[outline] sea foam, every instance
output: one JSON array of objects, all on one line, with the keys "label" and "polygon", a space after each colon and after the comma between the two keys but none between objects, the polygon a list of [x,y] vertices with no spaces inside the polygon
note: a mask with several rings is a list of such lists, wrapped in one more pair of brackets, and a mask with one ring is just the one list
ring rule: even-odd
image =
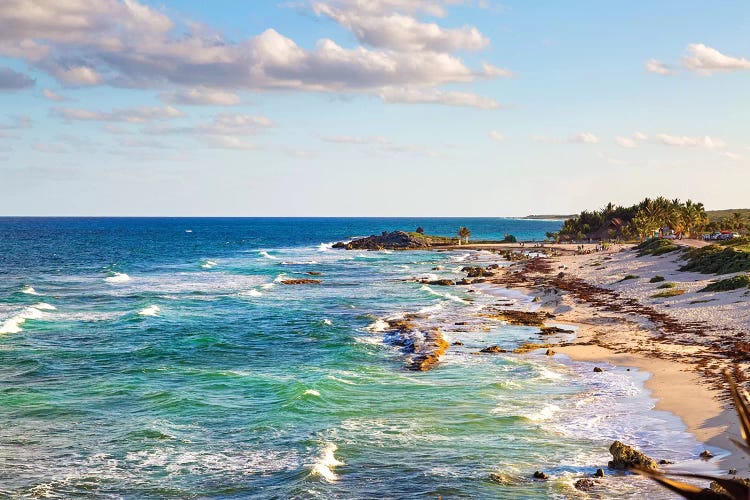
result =
[{"label": "sea foam", "polygon": [[24,287],[21,292],[25,294],[34,295],[39,295],[39,294],[32,286],[28,286],[28,285]]},{"label": "sea foam", "polygon": [[7,334],[18,333],[22,331],[21,325],[25,323],[28,320],[40,319],[44,317],[45,313],[42,310],[51,310],[55,309],[54,306],[43,303],[38,304],[38,305],[26,307],[18,314],[4,321],[0,326],[0,334]]},{"label": "sea foam", "polygon": [[116,272],[111,276],[105,278],[105,281],[109,283],[123,283],[131,280],[131,277],[125,273],[122,273]]},{"label": "sea foam", "polygon": [[261,251],[259,251],[259,255],[262,257],[273,260],[278,260],[278,257],[276,257],[268,253],[267,251],[263,250]]},{"label": "sea foam", "polygon": [[218,265],[218,263],[214,261],[205,259],[207,260],[202,260],[201,268],[206,269],[210,269]]},{"label": "sea foam", "polygon": [[337,466],[344,465],[344,463],[335,458],[334,454],[337,449],[336,445],[332,443],[327,443],[317,460],[312,466],[311,475],[314,476],[318,476],[329,482],[334,482],[339,478],[332,469]]},{"label": "sea foam", "polygon": [[140,310],[138,314],[141,316],[157,316],[160,311],[160,307],[156,305],[152,305]]}]

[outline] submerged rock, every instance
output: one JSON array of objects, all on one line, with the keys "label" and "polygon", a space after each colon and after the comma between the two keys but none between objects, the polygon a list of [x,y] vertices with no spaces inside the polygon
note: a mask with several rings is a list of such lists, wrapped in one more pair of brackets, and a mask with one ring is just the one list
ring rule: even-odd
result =
[{"label": "submerged rock", "polygon": [[593,372],[600,373],[604,372],[604,370],[602,368],[598,367],[594,367]]},{"label": "submerged rock", "polygon": [[576,481],[574,485],[575,488],[582,491],[587,491],[595,487],[597,483],[593,479],[587,478],[583,478]]},{"label": "submerged rock", "polygon": [[488,477],[491,482],[501,485],[505,486],[509,486],[514,485],[519,483],[518,479],[514,477],[504,473],[490,473]]},{"label": "submerged rock", "polygon": [[503,349],[496,345],[492,345],[492,346],[487,347],[480,350],[481,353],[504,353],[508,352],[507,350]]},{"label": "submerged rock", "polygon": [[421,283],[429,285],[444,286],[452,286],[456,284],[453,280],[447,279],[440,279],[436,280],[427,280],[421,281]]},{"label": "submerged rock", "polygon": [[610,446],[609,450],[614,459],[608,463],[608,467],[612,469],[627,469],[634,466],[638,466],[650,470],[658,470],[658,465],[655,461],[636,449],[626,445],[619,441],[616,441]]},{"label": "submerged rock", "polygon": [[574,330],[570,330],[561,328],[559,327],[553,326],[551,327],[542,327],[541,326],[539,334],[549,335],[561,333],[575,333]]},{"label": "submerged rock", "polygon": [[279,282],[284,285],[291,285],[312,284],[319,284],[323,281],[316,279],[286,279]]},{"label": "submerged rock", "polygon": [[594,477],[604,477],[605,475],[604,470],[600,468],[598,469],[597,469],[594,475]]},{"label": "submerged rock", "polygon": [[706,460],[714,457],[714,456],[710,451],[706,450],[702,451],[699,456],[703,459],[707,459]]},{"label": "submerged rock", "polygon": [[548,479],[549,476],[545,473],[540,471],[535,471],[533,475],[534,478],[536,479],[540,479],[544,480]]},{"label": "submerged rock", "polygon": [[450,345],[444,338],[439,328],[434,328],[428,331],[422,331],[408,318],[389,321],[390,330],[385,334],[384,341],[392,345],[402,347],[402,351],[407,355],[406,362],[406,367],[411,370],[418,371],[426,371],[438,364],[440,358],[448,349]]}]

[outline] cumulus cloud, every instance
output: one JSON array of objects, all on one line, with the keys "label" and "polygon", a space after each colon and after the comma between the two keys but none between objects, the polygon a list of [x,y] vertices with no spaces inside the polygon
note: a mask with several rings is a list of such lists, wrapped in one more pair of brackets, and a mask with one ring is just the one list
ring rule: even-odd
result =
[{"label": "cumulus cloud", "polygon": [[59,107],[52,109],[54,114],[66,120],[89,121],[124,122],[135,123],[143,123],[151,121],[164,120],[182,117],[184,114],[178,109],[171,106],[163,107],[138,107],[118,109],[110,112],[63,107]]},{"label": "cumulus cloud", "polygon": [[35,80],[25,74],[18,72],[6,67],[0,67],[0,91],[11,91],[29,88],[35,85]]},{"label": "cumulus cloud", "polygon": [[663,75],[669,75],[673,73],[673,72],[668,65],[655,59],[651,59],[645,63],[647,71],[658,74]]},{"label": "cumulus cloud", "polygon": [[[477,50],[486,46],[490,41],[474,27],[447,28],[413,17],[422,14],[434,16],[445,15],[445,5],[455,4],[456,0],[437,1],[401,0],[346,0],[318,2],[312,5],[322,15],[333,16],[354,33],[363,45],[345,48],[330,39],[322,39],[311,49],[301,47],[293,40],[272,29],[241,41],[230,41],[187,22],[187,31],[181,33],[169,17],[135,0],[77,0],[70,2],[39,0],[30,9],[26,0],[5,0],[0,5],[0,55],[23,59],[57,78],[62,84],[73,86],[108,85],[161,89],[170,85],[183,89],[164,94],[165,101],[183,104],[227,104],[235,101],[231,94],[237,90],[291,90],[357,94],[362,93],[377,94],[386,87],[404,87],[410,90],[434,90],[447,83],[471,83],[477,79],[510,76],[509,71],[486,64],[480,69],[470,69],[454,51]],[[437,103],[465,100],[456,94],[445,92],[442,97],[423,101]]]},{"label": "cumulus cloud", "polygon": [[635,140],[628,137],[619,136],[615,137],[615,142],[622,147],[627,148],[633,148],[637,147],[637,144]]},{"label": "cumulus cloud", "polygon": [[495,130],[491,130],[488,134],[490,138],[491,139],[496,142],[503,142],[505,141],[505,137],[501,134]]},{"label": "cumulus cloud", "polygon": [[170,103],[188,105],[203,105],[232,106],[240,104],[241,100],[237,94],[219,89],[214,89],[203,87],[198,87],[170,93],[162,94],[162,99]]},{"label": "cumulus cloud", "polygon": [[656,139],[658,143],[669,146],[682,147],[696,147],[710,149],[718,149],[726,147],[726,143],[721,139],[709,136],[698,136],[694,137],[686,136],[679,136],[662,133],[657,135]]},{"label": "cumulus cloud", "polygon": [[570,138],[568,142],[572,143],[585,144],[596,144],[599,142],[599,138],[594,134],[590,132],[585,132],[574,135]]},{"label": "cumulus cloud", "polygon": [[688,46],[686,55],[683,59],[683,65],[689,70],[705,75],[710,75],[715,72],[724,72],[750,70],[750,61],[743,58],[734,57],[723,54],[715,49],[702,44],[692,44]]},{"label": "cumulus cloud", "polygon": [[446,105],[457,106],[470,107],[482,109],[495,109],[499,107],[499,103],[490,98],[470,93],[453,91],[443,91],[435,89],[428,90],[386,87],[379,91],[379,95],[383,101],[390,103],[421,104],[432,104],[437,103]]},{"label": "cumulus cloud", "polygon": [[42,92],[43,97],[51,101],[60,102],[68,100],[66,97],[62,96],[51,90],[47,88],[45,88]]}]

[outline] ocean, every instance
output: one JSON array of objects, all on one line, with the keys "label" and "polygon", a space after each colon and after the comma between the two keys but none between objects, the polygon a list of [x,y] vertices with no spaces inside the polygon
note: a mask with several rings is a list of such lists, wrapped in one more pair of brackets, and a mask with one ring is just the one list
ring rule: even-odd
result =
[{"label": "ocean", "polygon": [[[457,287],[425,286],[410,278],[459,278],[461,266],[503,262],[494,254],[464,251],[362,252],[331,249],[332,242],[398,229],[424,228],[428,234],[454,235],[459,226],[469,226],[475,239],[498,239],[509,233],[523,240],[541,239],[561,222],[506,219],[354,218],[0,218],[0,496],[46,498],[567,498],[581,495],[572,486],[575,479],[589,475],[609,461],[608,445],[617,438],[657,458],[690,462],[703,448],[674,415],[653,409],[655,401],[642,386],[649,374],[604,365],[606,372],[593,376],[593,364],[535,354],[476,355],[477,350],[493,344],[508,349],[539,338],[537,328],[505,325],[482,318],[483,309],[499,302],[522,308],[534,308],[529,298],[518,292],[481,286]],[[421,328],[440,327],[449,341],[464,343],[451,348],[438,366],[427,373],[406,370],[402,349],[385,341],[384,320],[419,312]],[[601,498],[673,498],[644,479],[609,475],[596,493]],[[321,284],[283,285],[283,279],[320,278]],[[536,469],[549,474],[547,482],[530,479]],[[491,481],[490,474],[504,475],[507,485]]]}]

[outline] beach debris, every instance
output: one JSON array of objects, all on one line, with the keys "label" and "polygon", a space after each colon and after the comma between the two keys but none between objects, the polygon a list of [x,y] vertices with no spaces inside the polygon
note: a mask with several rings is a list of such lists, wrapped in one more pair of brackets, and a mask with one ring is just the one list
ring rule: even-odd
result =
[{"label": "beach debris", "polygon": [[508,351],[496,345],[492,345],[492,346],[487,347],[480,350],[479,352],[484,353],[493,353],[491,354],[500,353],[504,353],[508,352]]},{"label": "beach debris", "polygon": [[286,279],[279,282],[283,285],[292,285],[313,284],[319,284],[323,281],[316,279]]},{"label": "beach debris", "polygon": [[624,444],[620,441],[616,441],[610,446],[609,450],[613,457],[613,460],[609,461],[608,466],[611,469],[627,469],[637,467],[647,470],[658,471],[658,465],[655,461],[636,449]]},{"label": "beach debris", "polygon": [[534,472],[533,477],[536,479],[544,480],[548,479],[549,476],[545,473],[537,470],[537,471]]},{"label": "beach debris", "polygon": [[543,327],[545,320],[552,316],[546,312],[538,312],[524,311],[509,309],[490,309],[490,311],[482,316],[506,322],[511,325],[532,326]]},{"label": "beach debris", "polygon": [[593,479],[587,478],[583,478],[578,480],[574,483],[574,487],[579,490],[583,491],[587,491],[595,487],[597,483]]},{"label": "beach debris", "polygon": [[709,450],[705,450],[699,454],[700,458],[707,460],[713,458],[714,456]]},{"label": "beach debris", "polygon": [[601,373],[605,371],[602,368],[598,367],[594,367],[593,372],[597,373]]},{"label": "beach debris", "polygon": [[598,468],[600,469],[597,469],[594,475],[594,477],[600,478],[605,476],[604,470],[602,468]]}]

